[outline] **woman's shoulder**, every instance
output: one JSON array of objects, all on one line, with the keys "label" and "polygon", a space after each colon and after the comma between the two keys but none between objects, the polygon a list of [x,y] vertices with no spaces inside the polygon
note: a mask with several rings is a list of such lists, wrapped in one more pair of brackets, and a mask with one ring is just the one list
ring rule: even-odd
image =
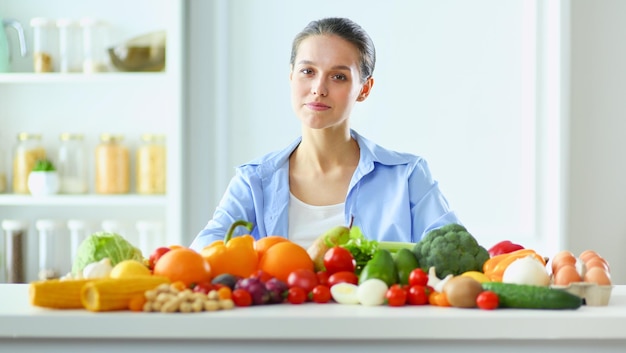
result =
[{"label": "woman's shoulder", "polygon": [[248,173],[272,173],[286,164],[290,155],[300,142],[302,137],[299,137],[283,149],[272,151],[237,166],[238,170]]},{"label": "woman's shoulder", "polygon": [[370,140],[354,131],[352,131],[352,135],[359,144],[364,159],[383,164],[388,165],[410,164],[413,165],[427,162],[424,158],[418,155],[411,153],[398,151],[384,147]]}]

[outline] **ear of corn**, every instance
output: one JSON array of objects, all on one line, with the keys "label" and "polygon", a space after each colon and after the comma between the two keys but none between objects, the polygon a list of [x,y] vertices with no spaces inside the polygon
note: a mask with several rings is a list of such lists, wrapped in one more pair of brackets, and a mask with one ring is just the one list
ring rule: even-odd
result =
[{"label": "ear of corn", "polygon": [[131,299],[137,295],[143,294],[146,291],[155,288],[161,284],[171,282],[168,278],[160,276],[140,276],[129,278],[111,278],[96,280],[86,284],[82,287],[81,296],[82,305],[85,309],[96,312],[101,311],[128,310]]},{"label": "ear of corn", "polygon": [[51,280],[46,280],[31,282],[29,286],[29,295],[31,304],[35,306],[56,309],[76,309],[83,308],[81,300],[81,288],[86,284],[94,279],[87,279],[65,280],[53,279]]}]

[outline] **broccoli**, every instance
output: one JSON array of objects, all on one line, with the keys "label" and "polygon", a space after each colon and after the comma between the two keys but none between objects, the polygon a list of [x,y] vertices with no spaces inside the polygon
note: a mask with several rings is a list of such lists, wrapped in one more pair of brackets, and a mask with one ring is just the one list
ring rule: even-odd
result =
[{"label": "broccoli", "polygon": [[484,247],[480,246],[474,237],[461,225],[453,223],[431,231],[427,233],[425,237],[415,244],[413,251],[417,258],[420,266],[425,272],[431,267],[435,267],[436,273],[439,278],[443,278],[449,274],[458,275],[468,271],[482,271],[483,263],[489,259],[489,253]]}]

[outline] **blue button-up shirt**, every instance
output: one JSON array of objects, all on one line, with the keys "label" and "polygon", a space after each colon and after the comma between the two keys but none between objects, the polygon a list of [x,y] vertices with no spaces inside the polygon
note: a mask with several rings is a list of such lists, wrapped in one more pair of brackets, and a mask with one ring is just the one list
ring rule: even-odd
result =
[{"label": "blue button-up shirt", "polygon": [[[346,195],[344,217],[347,226],[353,216],[353,225],[359,226],[365,237],[382,241],[418,242],[428,231],[450,223],[460,223],[432,176],[427,163],[423,158],[411,154],[392,151],[384,148],[361,136],[352,129],[351,134],[360,147],[360,160],[352,178]],[[215,240],[223,239],[230,225],[237,220],[245,220],[254,224],[251,235],[256,239],[270,235],[288,236],[288,214],[290,190],[289,185],[289,157],[301,141],[301,136],[285,149],[270,153],[260,158],[238,167],[212,218],[189,246],[198,251]],[[234,235],[244,234],[247,230],[240,226]],[[320,228],[320,235],[327,230]]]}]

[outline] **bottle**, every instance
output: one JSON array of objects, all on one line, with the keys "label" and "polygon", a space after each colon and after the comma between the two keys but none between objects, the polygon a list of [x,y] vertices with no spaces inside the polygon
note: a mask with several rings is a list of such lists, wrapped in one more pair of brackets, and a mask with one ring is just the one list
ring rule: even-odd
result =
[{"label": "bottle", "polygon": [[83,241],[87,238],[88,234],[88,226],[87,222],[82,220],[76,219],[71,219],[67,221],[67,227],[69,231],[70,235],[70,257],[72,264],[76,258],[78,248]]},{"label": "bottle", "polygon": [[81,33],[78,21],[66,18],[56,20],[56,24],[58,29],[59,41],[59,72],[66,73],[73,73],[82,72],[82,42]]},{"label": "bottle", "polygon": [[2,227],[4,231],[4,253],[2,257],[4,260],[4,275],[6,283],[25,283],[25,263],[26,245],[28,225],[26,222],[18,220],[11,220],[7,219],[2,221]]},{"label": "bottle", "polygon": [[80,194],[88,192],[87,167],[86,156],[82,134],[72,133],[62,133],[60,136],[61,143],[58,152],[57,168],[60,179],[60,192],[67,194]]},{"label": "bottle", "polygon": [[38,268],[38,280],[46,280],[58,278],[63,274],[69,272],[68,270],[71,264],[67,256],[63,256],[66,252],[67,244],[66,239],[60,235],[61,226],[58,221],[47,219],[40,219],[35,223],[39,239],[38,245],[39,249]]},{"label": "bottle", "polygon": [[138,247],[141,251],[144,257],[148,258],[150,255],[159,244],[163,244],[164,241],[163,236],[163,223],[159,221],[140,220],[136,222],[136,227],[138,234],[139,245]]},{"label": "bottle", "polygon": [[34,73],[41,73],[54,72],[57,64],[58,53],[58,44],[56,27],[54,21],[50,19],[42,17],[36,17],[31,19],[30,23],[33,29],[33,43]]},{"label": "bottle", "polygon": [[136,186],[138,194],[164,194],[166,191],[166,155],[165,136],[158,134],[143,134],[141,140],[142,140],[137,150],[136,163]]},{"label": "bottle", "polygon": [[110,45],[109,40],[109,28],[106,22],[93,18],[89,18],[88,17],[80,19],[80,24],[82,28],[83,36],[83,73],[95,73],[108,71],[108,62],[109,64],[107,49]]},{"label": "bottle", "polygon": [[121,135],[102,134],[100,138],[101,142],[96,148],[96,165],[95,192],[101,194],[123,194],[130,192],[130,169],[129,150],[122,142],[125,136]]},{"label": "bottle", "polygon": [[13,162],[13,192],[20,194],[29,194],[28,181],[28,177],[33,168],[38,160],[46,159],[46,152],[41,143],[42,134],[20,133],[17,135],[18,141],[17,145],[15,146]]}]

